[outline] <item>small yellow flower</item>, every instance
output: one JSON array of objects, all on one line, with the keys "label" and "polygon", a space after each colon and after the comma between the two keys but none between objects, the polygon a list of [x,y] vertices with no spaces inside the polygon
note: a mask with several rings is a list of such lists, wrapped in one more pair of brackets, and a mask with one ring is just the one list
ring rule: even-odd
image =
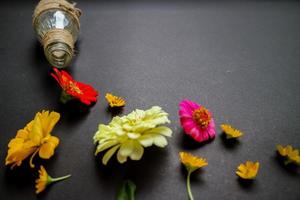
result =
[{"label": "small yellow flower", "polygon": [[111,93],[106,93],[106,96],[105,97],[108,102],[111,108],[112,107],[120,107],[125,106],[126,103],[124,99],[120,97],[112,95]]},{"label": "small yellow flower", "polygon": [[187,169],[187,170],[192,172],[200,168],[208,165],[208,162],[207,164],[206,159],[199,157],[197,157],[189,153],[185,152],[180,152],[179,155],[182,163]]},{"label": "small yellow flower", "polygon": [[32,121],[28,123],[24,129],[20,129],[15,137],[9,142],[8,147],[8,151],[5,163],[6,166],[12,164],[11,169],[15,166],[20,166],[23,160],[32,155],[30,159],[30,166],[34,167],[32,161],[37,152],[41,158],[45,159],[49,159],[54,153],[55,148],[58,146],[59,142],[58,138],[50,134],[55,125],[58,121],[60,117],[60,113],[46,111],[42,111],[37,113]]},{"label": "small yellow flower", "polygon": [[67,175],[62,177],[54,178],[50,177],[43,166],[41,166],[39,172],[39,177],[36,181],[36,185],[35,186],[36,190],[36,194],[38,194],[43,191],[44,191],[47,186],[48,185],[54,182],[60,181],[66,179],[70,177],[72,175]]},{"label": "small yellow flower", "polygon": [[186,152],[180,152],[179,155],[181,162],[186,168],[188,172],[187,179],[186,181],[187,185],[186,184],[189,200],[194,200],[194,199],[191,188],[190,183],[190,177],[192,173],[193,172],[198,169],[202,167],[207,166],[208,164],[204,158],[198,157]]},{"label": "small yellow flower", "polygon": [[236,173],[240,178],[245,179],[254,179],[256,176],[258,172],[259,168],[259,162],[255,162],[255,163],[251,161],[246,161],[246,163],[243,163],[238,166]]},{"label": "small yellow flower", "polygon": [[224,133],[226,134],[226,138],[228,139],[241,137],[244,134],[241,131],[236,129],[228,124],[221,124],[221,128]]},{"label": "small yellow flower", "polygon": [[298,164],[300,164],[300,160],[299,151],[296,149],[292,149],[294,148],[290,145],[286,145],[288,146],[284,147],[281,145],[277,145],[277,150],[280,155],[286,158],[285,164],[293,163]]}]

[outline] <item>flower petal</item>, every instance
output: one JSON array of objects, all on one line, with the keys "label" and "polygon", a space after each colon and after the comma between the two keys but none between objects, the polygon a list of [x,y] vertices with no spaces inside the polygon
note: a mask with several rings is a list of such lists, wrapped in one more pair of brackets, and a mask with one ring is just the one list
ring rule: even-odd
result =
[{"label": "flower petal", "polygon": [[119,163],[123,163],[127,161],[127,156],[122,156],[120,152],[120,149],[117,154],[117,159]]},{"label": "flower petal", "polygon": [[165,137],[160,135],[156,135],[154,138],[154,144],[159,147],[165,147],[168,143]]},{"label": "flower petal", "polygon": [[129,156],[132,152],[134,147],[134,144],[132,140],[129,140],[125,142],[121,145],[119,152],[121,156],[125,156],[125,157]]},{"label": "flower petal", "polygon": [[152,135],[146,134],[148,135],[144,135],[139,138],[138,139],[139,142],[145,147],[149,147],[153,145],[154,139]]},{"label": "flower petal", "polygon": [[106,152],[102,159],[102,163],[105,165],[107,164],[110,159],[120,146],[121,145],[117,145],[113,147]]},{"label": "flower petal", "polygon": [[130,158],[133,160],[140,160],[144,152],[144,148],[137,142],[135,142],[134,145],[132,153],[130,154]]},{"label": "flower petal", "polygon": [[98,145],[96,150],[95,155],[99,154],[98,153],[103,151],[117,144],[119,142],[116,140],[111,140],[106,142],[105,142]]}]

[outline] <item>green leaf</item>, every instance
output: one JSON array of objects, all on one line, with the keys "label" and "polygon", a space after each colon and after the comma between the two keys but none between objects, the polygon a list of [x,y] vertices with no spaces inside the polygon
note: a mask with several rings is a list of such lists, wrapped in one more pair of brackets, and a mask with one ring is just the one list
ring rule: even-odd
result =
[{"label": "green leaf", "polygon": [[135,199],[134,195],[135,195],[136,186],[132,181],[128,180],[124,182],[121,189],[119,191],[117,195],[117,200],[133,200]]}]

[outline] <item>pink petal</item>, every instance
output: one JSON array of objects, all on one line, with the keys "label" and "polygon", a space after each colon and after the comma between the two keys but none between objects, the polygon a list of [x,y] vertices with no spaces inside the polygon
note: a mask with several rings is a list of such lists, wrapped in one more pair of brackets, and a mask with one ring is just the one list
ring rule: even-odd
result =
[{"label": "pink petal", "polygon": [[210,138],[214,138],[216,134],[215,125],[214,121],[212,118],[207,128],[208,133]]},{"label": "pink petal", "polygon": [[184,100],[182,101],[181,101],[179,105],[180,109],[184,109],[190,111],[192,113],[194,110],[199,108],[201,106],[196,103],[189,100]]},{"label": "pink petal", "polygon": [[181,124],[183,128],[185,131],[186,132],[190,132],[191,129],[196,128],[196,125],[193,120],[182,119],[181,122]]},{"label": "pink petal", "polygon": [[189,111],[184,109],[180,109],[182,110],[179,110],[179,116],[182,117],[192,117],[192,112]]},{"label": "pink petal", "polygon": [[201,138],[202,135],[199,130],[199,129],[195,127],[189,131],[189,135],[195,139],[196,141],[201,142],[202,136]]}]

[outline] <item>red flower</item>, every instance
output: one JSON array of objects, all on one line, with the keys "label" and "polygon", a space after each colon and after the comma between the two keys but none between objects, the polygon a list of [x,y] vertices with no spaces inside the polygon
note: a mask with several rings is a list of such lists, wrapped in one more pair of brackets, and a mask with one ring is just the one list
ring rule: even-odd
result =
[{"label": "red flower", "polygon": [[87,105],[89,105],[93,102],[97,101],[98,92],[91,86],[77,81],[72,78],[70,74],[63,70],[59,71],[58,69],[54,68],[52,69],[56,72],[55,73],[51,73],[51,76],[55,78],[55,79],[60,85],[63,90],[62,97],[61,99],[64,103],[69,100],[74,98],[78,99],[83,103]]}]

